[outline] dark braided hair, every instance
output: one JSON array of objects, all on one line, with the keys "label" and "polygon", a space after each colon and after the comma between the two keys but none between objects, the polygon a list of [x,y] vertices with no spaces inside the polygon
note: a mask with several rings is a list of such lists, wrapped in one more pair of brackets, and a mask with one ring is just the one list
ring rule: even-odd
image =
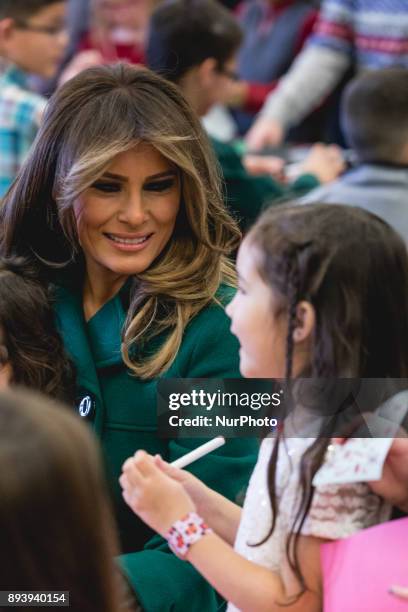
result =
[{"label": "dark braided hair", "polygon": [[286,344],[286,370],[285,375],[286,381],[290,381],[292,375],[293,363],[293,353],[294,349],[293,334],[296,327],[296,317],[297,305],[299,301],[300,282],[299,275],[299,270],[296,250],[292,255],[288,257],[287,263],[286,282],[286,288],[288,319],[288,324]]},{"label": "dark braided hair", "polygon": [[[315,313],[315,326],[313,331],[311,360],[305,370],[295,376],[319,378],[406,378],[408,373],[408,254],[402,238],[384,221],[367,211],[349,206],[318,204],[303,206],[290,204],[268,209],[259,219],[248,235],[247,240],[259,250],[258,271],[262,279],[281,297],[281,306],[274,316],[285,313],[287,318],[285,399],[293,376],[294,340],[297,306],[303,299],[313,306]],[[308,589],[299,564],[298,547],[301,531],[313,501],[314,489],[312,482],[314,475],[323,462],[327,447],[336,425],[336,417],[329,424],[325,423],[315,441],[303,454],[300,465],[301,500],[286,545],[287,560],[300,585],[300,591],[288,604],[298,599]],[[268,533],[258,546],[267,541],[274,531],[279,510],[276,487],[277,463],[280,444],[286,440],[282,429],[277,432],[267,471],[268,487],[273,521]]]}]

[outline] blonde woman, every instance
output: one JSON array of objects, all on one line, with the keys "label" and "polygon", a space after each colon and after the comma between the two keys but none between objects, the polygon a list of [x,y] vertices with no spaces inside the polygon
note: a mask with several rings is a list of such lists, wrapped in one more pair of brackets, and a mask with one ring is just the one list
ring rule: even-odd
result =
[{"label": "blonde woman", "polygon": [[[141,550],[153,534],[126,507],[121,496],[118,479],[123,461],[140,447],[171,461],[184,453],[199,441],[158,439],[156,428],[156,384],[159,377],[238,377],[238,346],[231,334],[223,306],[231,299],[235,284],[234,269],[228,257],[240,236],[222,201],[218,171],[211,149],[200,123],[176,87],[148,71],[121,65],[89,69],[67,83],[51,99],[39,137],[25,166],[5,200],[2,209],[2,252],[25,255],[38,265],[43,279],[55,286],[55,308],[65,345],[78,370],[78,408],[81,415],[91,420],[102,441],[110,474],[124,550],[130,553]],[[215,593],[189,566],[170,554],[161,539],[149,541],[149,550],[123,556],[123,566],[145,610],[212,611],[220,604]],[[217,452],[198,462],[194,472],[208,484],[232,499],[245,487],[255,460],[255,442],[231,439],[224,452]]]}]

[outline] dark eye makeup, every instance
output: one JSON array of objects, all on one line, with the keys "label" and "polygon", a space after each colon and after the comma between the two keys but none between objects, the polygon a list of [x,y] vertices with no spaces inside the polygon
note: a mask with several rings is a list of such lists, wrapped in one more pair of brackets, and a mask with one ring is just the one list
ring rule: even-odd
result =
[{"label": "dark eye makeup", "polygon": [[101,180],[96,182],[92,185],[93,188],[104,193],[116,193],[120,191],[121,189],[121,184],[116,182],[106,181]]},{"label": "dark eye makeup", "polygon": [[150,182],[145,183],[144,190],[149,191],[160,192],[165,191],[171,188],[175,185],[176,180],[175,176],[159,180],[155,180]]},{"label": "dark eye makeup", "polygon": [[[147,181],[143,186],[143,190],[151,192],[163,192],[174,187],[176,181],[176,177],[170,176],[171,177],[149,181]],[[122,184],[119,182],[110,181],[102,179],[95,182],[91,187],[98,191],[109,194],[114,193],[120,192],[122,188]]]}]

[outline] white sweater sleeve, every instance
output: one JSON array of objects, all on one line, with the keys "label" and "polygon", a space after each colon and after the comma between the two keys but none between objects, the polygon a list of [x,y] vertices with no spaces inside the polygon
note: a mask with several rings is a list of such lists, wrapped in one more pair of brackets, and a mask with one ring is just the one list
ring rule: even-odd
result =
[{"label": "white sweater sleeve", "polygon": [[281,79],[278,88],[269,95],[260,113],[263,118],[269,118],[279,122],[285,130],[298,123],[310,112],[332,91],[348,68],[350,60],[349,55],[320,45],[309,45],[297,58],[287,75]]}]

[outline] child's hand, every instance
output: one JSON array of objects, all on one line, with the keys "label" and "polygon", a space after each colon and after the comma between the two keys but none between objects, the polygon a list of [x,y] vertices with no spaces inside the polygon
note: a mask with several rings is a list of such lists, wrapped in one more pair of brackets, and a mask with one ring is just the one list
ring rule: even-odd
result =
[{"label": "child's hand", "polygon": [[327,146],[320,143],[313,145],[307,157],[299,166],[299,172],[302,174],[312,174],[316,176],[323,185],[333,181],[345,170],[345,164],[341,149],[335,145],[331,145]]},{"label": "child's hand", "polygon": [[213,491],[199,479],[188,471],[174,467],[162,459],[160,455],[155,455],[154,459],[155,465],[169,477],[174,480],[180,483],[194,503],[199,514],[205,517],[208,523],[208,506],[210,505]]},{"label": "child's hand", "polygon": [[251,154],[243,157],[242,162],[248,173],[255,176],[260,175],[269,175],[278,181],[285,182],[285,177],[284,172],[285,164],[284,160],[276,156],[257,155]]},{"label": "child's hand", "polygon": [[279,146],[282,142],[284,138],[284,129],[277,121],[260,116],[254,123],[248,132],[245,138],[249,150],[254,151],[258,151],[268,146]]},{"label": "child's hand", "polygon": [[182,484],[169,477],[155,465],[153,457],[142,451],[138,451],[135,456],[128,459],[123,466],[123,472],[119,480],[123,490],[122,495],[128,505],[142,520],[161,535],[165,535],[174,522],[178,520],[188,513],[195,510],[195,506]]},{"label": "child's hand", "polygon": [[[393,442],[388,454],[385,462],[381,479],[377,481],[369,482],[368,484],[373,492],[384,498],[390,503],[398,507],[405,512],[408,512],[408,437],[396,437]],[[343,443],[345,438],[336,438],[332,441],[336,443]],[[401,436],[406,435],[405,431],[400,429],[397,435]]]},{"label": "child's hand", "polygon": [[87,50],[78,53],[74,57],[64,69],[61,74],[59,80],[59,86],[61,86],[84,70],[96,66],[103,65],[104,60],[100,52],[93,50]]},{"label": "child's hand", "polygon": [[389,588],[390,592],[398,597],[408,600],[408,587],[397,586],[395,585]]}]

